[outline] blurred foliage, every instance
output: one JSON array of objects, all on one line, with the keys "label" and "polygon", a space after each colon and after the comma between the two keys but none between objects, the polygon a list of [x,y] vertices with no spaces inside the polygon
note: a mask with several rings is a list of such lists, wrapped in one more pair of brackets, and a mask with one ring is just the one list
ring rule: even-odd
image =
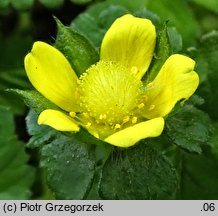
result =
[{"label": "blurred foliage", "polygon": [[205,103],[203,105],[203,109],[208,112],[213,119],[217,121],[218,119],[218,115],[216,107],[217,107],[218,103],[217,99],[218,97],[218,87],[217,89],[218,75],[217,71],[218,65],[218,31],[213,31],[205,35],[203,35],[197,46],[197,49],[191,50],[191,54],[195,56],[197,63],[197,65],[196,70],[199,71],[200,76],[202,84],[201,85],[198,90],[200,96],[201,94],[204,99],[205,99]]},{"label": "blurred foliage", "polygon": [[0,199],[30,199],[31,195],[31,191],[30,189],[33,182],[34,170],[27,164],[28,160],[28,156],[24,150],[25,143],[18,140],[15,134],[15,130],[13,116],[11,112],[4,108],[0,107],[0,156],[1,160],[0,169]]},{"label": "blurred foliage", "polygon": [[183,170],[181,178],[181,193],[179,198],[182,199],[190,199],[204,200],[211,199],[209,200],[217,199],[218,195],[218,186],[217,182],[218,178],[218,171],[217,173],[218,165],[218,159],[215,155],[211,154],[207,155],[208,154],[200,155],[194,155],[184,154],[183,163]]},{"label": "blurred foliage", "polygon": [[[40,3],[46,7],[51,8],[57,8],[61,7],[64,3],[65,0],[1,0],[0,3],[0,9],[6,9],[11,6],[18,10],[26,10],[32,8],[30,7],[34,7],[34,4],[39,2]],[[93,0],[69,0],[73,3],[78,4],[85,4],[90,2]]]},{"label": "blurred foliage", "polygon": [[216,0],[206,0],[208,1],[200,0],[192,0],[192,2],[193,2],[200,5],[201,6],[209,10],[211,10],[211,11],[216,13],[217,15],[218,13],[218,1]]},{"label": "blurred foliage", "polygon": [[0,49],[2,54],[0,60],[0,104],[11,108],[12,111],[17,114],[22,114],[24,107],[22,102],[13,95],[8,93],[4,90],[8,88],[16,88],[23,89],[30,88],[30,86],[23,67],[23,59],[29,47],[32,43],[32,39],[29,37],[16,36],[12,36],[8,38],[4,38],[4,37],[0,35]]},{"label": "blurred foliage", "polygon": [[[218,0],[212,0],[118,0],[0,0],[0,108],[0,125],[0,156],[1,162],[0,177],[0,199],[26,199],[31,198],[31,184],[41,181],[45,184],[44,180],[34,176],[33,165],[40,173],[38,162],[45,171],[49,186],[56,198],[67,199],[103,199],[218,199],[218,190],[217,186],[218,174],[218,117],[217,110],[218,84]],[[187,54],[196,60],[196,70],[199,74],[201,83],[196,93],[201,97],[194,96],[186,106],[178,105],[167,119],[166,128],[163,135],[156,139],[143,141],[135,147],[122,151],[113,148],[89,135],[84,131],[69,137],[69,134],[59,133],[48,127],[37,125],[37,117],[40,112],[47,108],[59,109],[34,90],[26,90],[31,88],[26,76],[23,65],[24,56],[31,48],[33,41],[40,39],[52,43],[65,54],[75,71],[79,74],[99,59],[98,52],[103,36],[115,19],[127,13],[131,13],[137,16],[151,19],[157,29],[157,44],[154,58],[149,69],[149,77],[153,79],[165,60],[173,53]],[[25,122],[26,107],[17,95],[24,99],[26,105],[32,108],[27,117],[27,129],[12,121],[18,114]],[[25,141],[31,150],[25,153]],[[57,28],[52,15],[59,19]],[[23,142],[17,139],[24,133]],[[36,155],[35,149],[39,149],[41,156]],[[28,163],[28,154],[34,162]],[[45,197],[43,191],[38,197]],[[57,31],[57,40],[54,39]],[[31,138],[26,134],[26,129]]]}]

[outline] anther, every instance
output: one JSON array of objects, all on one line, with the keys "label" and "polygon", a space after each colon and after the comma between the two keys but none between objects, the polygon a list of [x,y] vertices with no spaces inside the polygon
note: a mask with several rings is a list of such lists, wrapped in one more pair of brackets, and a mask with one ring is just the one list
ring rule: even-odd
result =
[{"label": "anther", "polygon": [[154,109],[155,107],[155,105],[150,105],[149,110],[150,111]]},{"label": "anther", "polygon": [[100,114],[99,119],[101,120],[106,119],[107,115],[106,117],[106,114]]},{"label": "anther", "polygon": [[143,97],[144,102],[147,102],[148,101],[148,97],[149,96],[145,95]]},{"label": "anther", "polygon": [[142,103],[138,105],[139,110],[140,109],[144,107],[144,103]]},{"label": "anther", "polygon": [[153,83],[149,83],[149,85],[148,83],[146,87],[149,88],[153,88],[154,86],[154,84]]},{"label": "anther", "polygon": [[132,120],[132,122],[133,124],[137,123],[137,117],[133,117]]},{"label": "anther", "polygon": [[120,124],[116,124],[114,128],[116,129],[120,129],[121,127],[121,125]]},{"label": "anther", "polygon": [[128,117],[127,115],[125,118],[124,116],[123,123],[127,123],[130,119],[129,115]]},{"label": "anther", "polygon": [[85,118],[89,118],[89,114],[87,113],[83,113],[83,115]]},{"label": "anther", "polygon": [[76,113],[74,112],[70,112],[69,114],[73,119],[76,115]]},{"label": "anther", "polygon": [[134,65],[131,69],[131,71],[135,76],[138,72],[138,68],[135,66]]},{"label": "anther", "polygon": [[91,124],[91,122],[89,122],[86,124],[86,128],[90,128]]},{"label": "anther", "polygon": [[98,124],[100,124],[100,121],[97,119],[94,121]]}]

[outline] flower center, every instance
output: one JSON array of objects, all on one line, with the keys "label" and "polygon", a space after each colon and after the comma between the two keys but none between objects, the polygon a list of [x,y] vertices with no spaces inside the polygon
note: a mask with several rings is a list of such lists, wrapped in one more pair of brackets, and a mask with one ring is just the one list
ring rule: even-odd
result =
[{"label": "flower center", "polygon": [[137,69],[136,67],[129,69],[117,63],[111,62],[101,61],[96,64],[91,66],[80,78],[79,83],[80,105],[83,112],[90,117],[95,119],[96,123],[101,123],[111,125],[115,127],[119,128],[121,124],[129,121],[130,119],[133,123],[137,123],[137,117],[133,115],[135,109],[140,106],[140,97],[142,93],[142,82],[136,77]]}]

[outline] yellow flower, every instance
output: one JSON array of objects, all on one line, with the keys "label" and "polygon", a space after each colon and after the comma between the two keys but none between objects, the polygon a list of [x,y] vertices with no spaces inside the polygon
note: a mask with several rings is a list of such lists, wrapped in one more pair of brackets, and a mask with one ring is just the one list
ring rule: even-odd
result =
[{"label": "yellow flower", "polygon": [[62,109],[62,111],[48,109],[43,111],[39,116],[38,123],[48,125],[60,131],[65,131],[78,132],[81,126],[88,130],[94,136],[115,146],[126,147],[132,146],[142,139],[159,136],[162,132],[164,127],[164,118],[173,108],[178,101],[182,99],[188,99],[195,91],[199,83],[199,79],[197,74],[194,70],[195,62],[191,59],[182,55],[176,54],[169,57],[164,64],[155,79],[151,82],[145,85],[141,80],[148,68],[152,59],[154,51],[156,39],[156,33],[155,28],[150,20],[134,17],[131,15],[125,15],[115,21],[105,35],[101,44],[100,57],[100,61],[93,65],[78,78],[71,66],[63,54],[53,47],[43,42],[35,42],[31,51],[25,58],[25,68],[29,79],[35,88],[43,95]]}]

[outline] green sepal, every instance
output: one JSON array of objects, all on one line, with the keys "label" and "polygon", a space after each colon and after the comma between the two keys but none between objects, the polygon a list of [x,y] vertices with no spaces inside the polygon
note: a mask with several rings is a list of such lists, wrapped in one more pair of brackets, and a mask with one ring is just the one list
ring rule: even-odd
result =
[{"label": "green sepal", "polygon": [[156,76],[167,59],[172,53],[172,51],[170,43],[168,34],[167,23],[164,23],[160,29],[158,29],[157,36],[156,46],[154,56],[152,60],[151,64],[149,68],[148,75],[146,74],[145,78],[147,83],[147,75],[150,82],[151,81],[156,77]]},{"label": "green sepal", "polygon": [[183,44],[182,36],[179,33],[175,27],[168,27],[167,30],[169,41],[169,42],[171,46],[172,53],[177,53],[182,50]]},{"label": "green sepal", "polygon": [[26,90],[12,89],[8,89],[7,91],[15,93],[19,95],[24,101],[27,106],[31,108],[38,114],[40,114],[43,110],[48,109],[52,109],[59,110],[60,108],[58,107],[50,101],[43,96],[38,92],[34,90]]},{"label": "green sepal", "polygon": [[96,63],[99,59],[99,55],[97,51],[94,47],[90,42],[90,41],[76,31],[70,28],[65,26],[56,18],[55,19],[58,27],[58,31],[57,38],[55,43],[55,47],[61,51],[66,57],[75,71],[78,76],[86,72],[86,71],[91,65]]},{"label": "green sepal", "polygon": [[119,199],[123,200],[130,199],[172,199],[175,195],[178,188],[178,179],[177,174],[175,169],[169,160],[163,155],[158,151],[152,148],[152,143],[146,142],[144,141],[133,147],[124,150],[118,149],[114,151],[109,159],[103,168],[102,172],[102,176],[100,184],[100,195],[105,199]]}]

